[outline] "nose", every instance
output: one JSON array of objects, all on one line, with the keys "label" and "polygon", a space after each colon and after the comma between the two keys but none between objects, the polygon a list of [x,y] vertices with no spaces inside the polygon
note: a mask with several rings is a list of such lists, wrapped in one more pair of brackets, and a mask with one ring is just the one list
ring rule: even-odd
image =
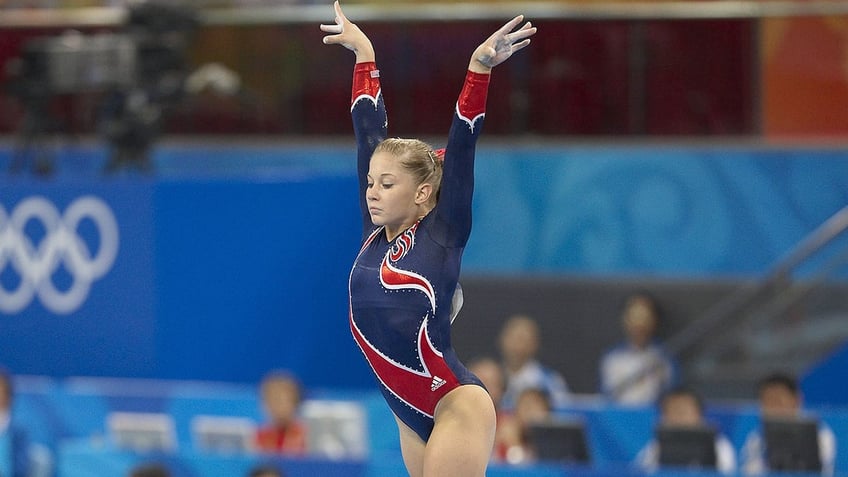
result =
[{"label": "nose", "polygon": [[366,189],[366,200],[370,202],[378,200],[379,197],[375,187],[371,187]]}]

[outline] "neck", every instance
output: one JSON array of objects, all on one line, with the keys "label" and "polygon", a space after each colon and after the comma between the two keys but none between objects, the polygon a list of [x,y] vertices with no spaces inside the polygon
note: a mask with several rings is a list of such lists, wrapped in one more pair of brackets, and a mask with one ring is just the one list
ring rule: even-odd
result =
[{"label": "neck", "polygon": [[392,226],[386,225],[385,229],[387,241],[391,242],[393,240],[399,235],[414,225],[419,221],[425,217],[430,212],[431,208],[421,206],[420,212],[415,219],[397,226]]},{"label": "neck", "polygon": [[412,226],[412,224],[408,225],[402,225],[397,227],[393,227],[387,226],[385,228],[386,237],[388,242],[392,241],[405,230]]}]

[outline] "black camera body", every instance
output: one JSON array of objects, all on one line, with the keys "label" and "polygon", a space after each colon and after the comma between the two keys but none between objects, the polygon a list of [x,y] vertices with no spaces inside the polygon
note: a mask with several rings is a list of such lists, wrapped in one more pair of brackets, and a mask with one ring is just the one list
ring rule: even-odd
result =
[{"label": "black camera body", "polygon": [[107,170],[135,164],[147,169],[147,151],[158,135],[161,124],[169,108],[177,105],[184,98],[184,83],[188,73],[187,46],[198,24],[194,10],[170,3],[145,2],[128,9],[124,24],[118,32],[86,34],[71,30],[56,36],[35,38],[25,43],[15,69],[15,78],[10,85],[11,93],[21,99],[27,110],[21,134],[25,147],[37,146],[35,137],[55,132],[55,122],[50,119],[49,101],[56,96],[102,93],[99,118],[99,129],[113,148]]}]

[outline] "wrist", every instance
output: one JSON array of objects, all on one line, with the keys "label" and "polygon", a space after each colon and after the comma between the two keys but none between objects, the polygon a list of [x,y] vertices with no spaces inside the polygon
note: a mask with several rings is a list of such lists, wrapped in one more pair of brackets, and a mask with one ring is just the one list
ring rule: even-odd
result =
[{"label": "wrist", "polygon": [[481,61],[481,58],[488,57],[489,54],[494,52],[490,52],[482,45],[473,52],[469,63],[468,70],[481,74],[491,74],[492,66]]},{"label": "wrist", "polygon": [[468,69],[470,71],[479,74],[491,74],[492,68],[481,63],[478,59],[475,58],[470,61]]},{"label": "wrist", "polygon": [[354,46],[353,50],[355,54],[356,59],[356,63],[360,63],[375,62],[375,53],[373,47],[370,43]]}]

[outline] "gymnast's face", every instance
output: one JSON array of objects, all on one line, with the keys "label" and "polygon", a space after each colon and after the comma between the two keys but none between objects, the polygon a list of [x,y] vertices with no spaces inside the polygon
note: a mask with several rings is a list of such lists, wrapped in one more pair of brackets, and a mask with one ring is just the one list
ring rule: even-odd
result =
[{"label": "gymnast's face", "polygon": [[386,226],[388,231],[400,231],[412,225],[420,218],[423,206],[429,196],[426,190],[427,184],[417,184],[412,174],[405,169],[397,157],[387,152],[377,152],[372,156],[367,177],[366,199],[371,219],[374,224]]}]

